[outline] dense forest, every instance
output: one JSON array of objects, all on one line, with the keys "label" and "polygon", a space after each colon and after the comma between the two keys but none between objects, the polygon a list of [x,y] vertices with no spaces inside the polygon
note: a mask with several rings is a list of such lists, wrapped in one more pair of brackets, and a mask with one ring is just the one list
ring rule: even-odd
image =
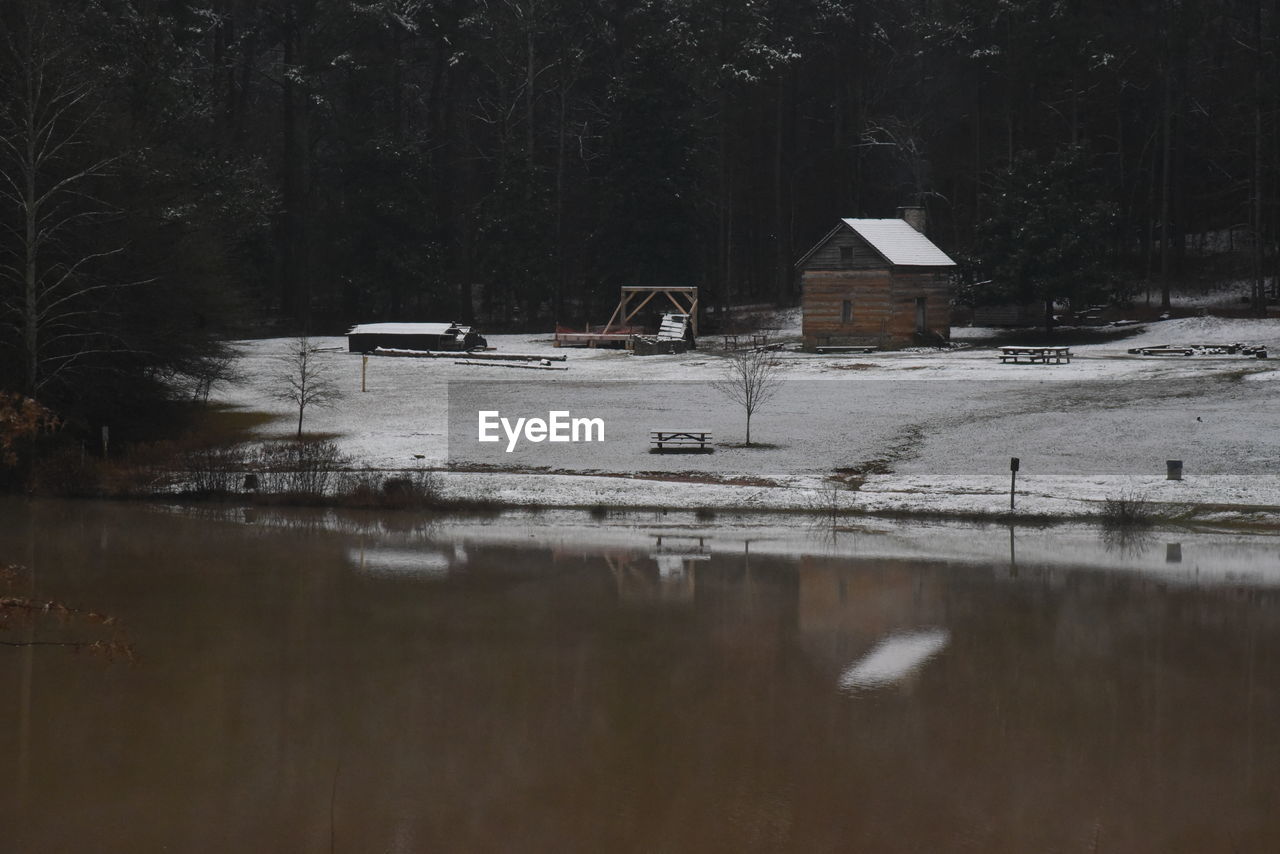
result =
[{"label": "dense forest", "polygon": [[892,216],[900,205],[926,206],[933,240],[962,262],[963,300],[1060,297],[1121,300],[1213,274],[1249,281],[1258,311],[1276,274],[1280,0],[396,0],[0,0],[0,386],[44,399],[122,405],[117,375],[169,388],[179,379],[198,390],[223,364],[217,341],[227,333],[337,332],[359,320],[482,320],[490,330],[600,321],[623,284],[697,284],[710,305],[795,301],[794,261],[843,216]]}]

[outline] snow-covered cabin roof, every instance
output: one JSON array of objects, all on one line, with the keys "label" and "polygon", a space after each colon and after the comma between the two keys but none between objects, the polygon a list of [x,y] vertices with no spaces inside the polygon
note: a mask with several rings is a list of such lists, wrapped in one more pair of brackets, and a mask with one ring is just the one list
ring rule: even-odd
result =
[{"label": "snow-covered cabin roof", "polygon": [[893,265],[908,266],[956,266],[954,262],[924,235],[904,220],[897,218],[875,219],[862,219],[846,218],[841,221],[856,232]]},{"label": "snow-covered cabin roof", "polygon": [[811,256],[844,227],[849,227],[892,265],[902,266],[948,267],[956,264],[925,236],[904,220],[897,218],[871,219],[865,218],[844,218],[838,226],[825,236],[799,260],[796,267],[803,266]]},{"label": "snow-covered cabin roof", "polygon": [[437,336],[451,334],[460,331],[460,327],[451,323],[399,323],[390,322],[384,323],[361,324],[354,326],[348,331],[347,335],[373,334],[396,335],[433,335]]}]

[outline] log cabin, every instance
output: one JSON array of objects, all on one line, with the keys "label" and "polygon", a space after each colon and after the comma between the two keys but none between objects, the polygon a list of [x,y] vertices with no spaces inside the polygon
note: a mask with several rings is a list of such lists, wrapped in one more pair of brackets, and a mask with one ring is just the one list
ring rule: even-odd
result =
[{"label": "log cabin", "polygon": [[[889,349],[921,344],[936,344],[950,340],[951,274],[956,264],[921,232],[922,218],[913,217],[915,225],[906,219],[844,219],[795,264],[801,275],[803,330],[805,349],[843,345],[871,345]],[[909,216],[919,209],[904,209]]]}]

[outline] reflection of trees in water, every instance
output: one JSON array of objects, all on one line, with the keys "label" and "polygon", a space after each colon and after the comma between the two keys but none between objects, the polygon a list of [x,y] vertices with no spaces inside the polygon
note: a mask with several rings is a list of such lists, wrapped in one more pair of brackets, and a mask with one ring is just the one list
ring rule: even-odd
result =
[{"label": "reflection of trees in water", "polygon": [[853,510],[853,500],[852,491],[843,483],[833,480],[828,480],[820,487],[812,491],[807,503],[809,514],[806,526],[814,535],[814,539],[829,549],[834,549],[840,539],[840,534],[850,530],[846,523],[848,514]]},{"label": "reflection of trees in water", "polygon": [[1103,529],[1101,536],[1101,541],[1105,550],[1109,554],[1116,554],[1123,558],[1140,558],[1155,545],[1155,536],[1149,529],[1126,526],[1108,526]]},{"label": "reflection of trees in water", "polygon": [[[438,517],[410,511],[386,511],[340,508],[324,508],[200,503],[167,505],[162,508],[165,513],[202,521],[241,523],[260,528],[310,533],[359,534],[411,534],[429,537],[434,533],[439,521]],[[451,514],[449,520],[456,521],[461,517]]]}]

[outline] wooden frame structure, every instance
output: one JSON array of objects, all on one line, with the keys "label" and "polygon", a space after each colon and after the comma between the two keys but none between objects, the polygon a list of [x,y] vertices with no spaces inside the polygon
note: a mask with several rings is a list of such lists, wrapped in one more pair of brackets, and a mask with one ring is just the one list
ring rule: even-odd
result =
[{"label": "wooden frame structure", "polygon": [[[675,286],[622,286],[619,301],[606,325],[598,332],[557,332],[554,346],[629,346],[633,332],[630,328],[631,321],[657,296],[665,296],[678,312],[689,316],[692,331],[695,337],[698,333],[698,288]],[[642,297],[636,305],[631,302],[638,297]]]},{"label": "wooden frame structure", "polygon": [[[630,322],[655,296],[664,294],[680,313],[689,315],[693,334],[698,335],[698,287],[622,286],[620,300],[602,334],[608,334],[616,322],[622,327],[628,326]],[[631,299],[642,294],[646,296],[633,308],[628,309]],[[685,298],[687,304],[680,301],[677,296]]]}]

